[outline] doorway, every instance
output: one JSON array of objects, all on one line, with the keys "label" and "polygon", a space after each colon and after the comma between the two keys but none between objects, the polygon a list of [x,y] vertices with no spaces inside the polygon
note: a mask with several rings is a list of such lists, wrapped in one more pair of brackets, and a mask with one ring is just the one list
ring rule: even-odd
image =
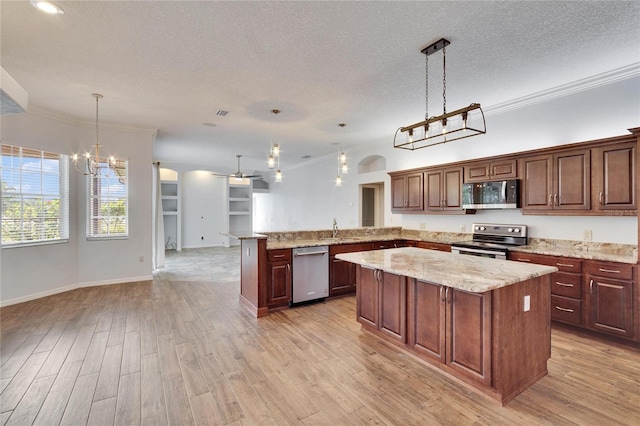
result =
[{"label": "doorway", "polygon": [[382,182],[366,184],[360,185],[360,210],[361,214],[360,219],[360,227],[382,227],[384,223],[384,183]]}]

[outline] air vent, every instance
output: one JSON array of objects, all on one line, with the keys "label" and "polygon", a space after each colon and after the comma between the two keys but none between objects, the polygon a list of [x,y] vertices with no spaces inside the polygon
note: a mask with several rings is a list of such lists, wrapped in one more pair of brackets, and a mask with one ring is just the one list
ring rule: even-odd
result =
[{"label": "air vent", "polygon": [[221,116],[226,116],[228,113],[228,111],[222,110],[218,110],[216,114],[216,115]]},{"label": "air vent", "polygon": [[305,155],[300,158],[302,159],[307,159],[311,158],[311,155]]}]

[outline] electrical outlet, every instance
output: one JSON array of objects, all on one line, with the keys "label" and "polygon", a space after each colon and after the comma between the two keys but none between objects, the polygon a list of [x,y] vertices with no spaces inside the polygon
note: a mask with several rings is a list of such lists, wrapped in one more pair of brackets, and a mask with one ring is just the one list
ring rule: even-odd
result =
[{"label": "electrical outlet", "polygon": [[466,232],[466,226],[467,225],[464,224],[460,225],[460,232]]},{"label": "electrical outlet", "polygon": [[530,295],[525,295],[524,298],[524,312],[526,312],[530,311]]},{"label": "electrical outlet", "polygon": [[426,223],[421,222],[419,225],[419,226],[421,230],[425,230],[426,228]]},{"label": "electrical outlet", "polygon": [[583,239],[585,242],[589,242],[592,241],[592,230],[586,229],[584,230],[583,231]]},{"label": "electrical outlet", "polygon": [[139,256],[139,261],[140,263],[144,262],[144,256]]}]

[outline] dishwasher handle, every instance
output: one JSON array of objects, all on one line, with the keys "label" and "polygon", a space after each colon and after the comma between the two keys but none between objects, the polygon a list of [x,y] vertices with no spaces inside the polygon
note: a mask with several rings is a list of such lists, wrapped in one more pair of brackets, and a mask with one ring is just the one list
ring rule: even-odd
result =
[{"label": "dishwasher handle", "polygon": [[310,252],[294,253],[294,257],[304,256],[319,255],[323,255],[328,253],[328,251],[318,251],[316,252]]}]

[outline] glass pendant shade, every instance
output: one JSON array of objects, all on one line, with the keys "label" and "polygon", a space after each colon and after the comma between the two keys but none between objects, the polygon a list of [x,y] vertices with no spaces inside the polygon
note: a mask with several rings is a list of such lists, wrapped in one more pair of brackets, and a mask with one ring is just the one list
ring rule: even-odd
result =
[{"label": "glass pendant shade", "polygon": [[282,173],[280,169],[278,169],[275,174],[275,182],[282,182]]},{"label": "glass pendant shade", "polygon": [[273,155],[269,155],[268,160],[268,168],[273,169],[275,166],[275,159]]}]

